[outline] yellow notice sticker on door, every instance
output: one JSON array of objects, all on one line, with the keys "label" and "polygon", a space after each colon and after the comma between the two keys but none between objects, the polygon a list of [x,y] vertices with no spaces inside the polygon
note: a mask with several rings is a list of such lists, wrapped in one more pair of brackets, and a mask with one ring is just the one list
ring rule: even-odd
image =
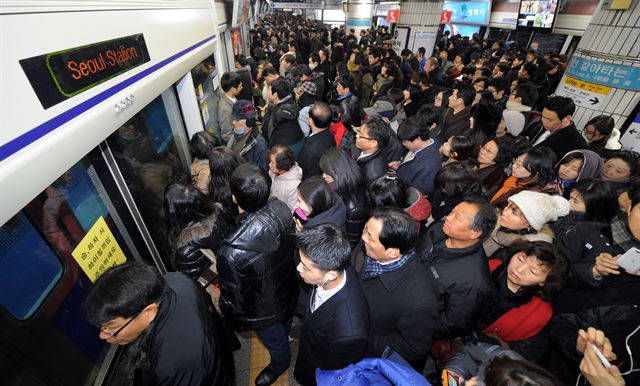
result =
[{"label": "yellow notice sticker on door", "polygon": [[93,283],[104,271],[113,266],[122,264],[126,262],[126,258],[116,240],[102,216],[101,216],[91,228],[73,251],[72,255],[89,278]]}]

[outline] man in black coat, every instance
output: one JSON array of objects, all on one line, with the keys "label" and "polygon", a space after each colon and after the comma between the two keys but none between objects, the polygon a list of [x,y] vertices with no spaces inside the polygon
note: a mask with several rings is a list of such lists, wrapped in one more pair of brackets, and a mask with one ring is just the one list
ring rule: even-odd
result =
[{"label": "man in black coat", "polygon": [[437,302],[426,276],[414,251],[417,234],[417,229],[413,218],[399,209],[388,208],[376,210],[365,226],[362,238],[363,247],[356,247],[352,259],[366,297],[369,307],[371,327],[367,356],[380,357],[388,346],[409,362],[418,370],[422,366],[432,343],[432,333],[436,327],[437,311]]},{"label": "man in black coat", "polygon": [[369,313],[366,300],[355,273],[349,264],[351,253],[350,244],[334,225],[324,224],[313,227],[306,227],[295,236],[299,250],[300,260],[297,269],[302,279],[314,288],[306,295],[300,297],[300,303],[304,309],[298,354],[294,373],[297,381],[303,385],[316,385],[315,376],[315,369],[330,370],[343,368],[358,362],[364,357],[369,335]]},{"label": "man in black coat", "polygon": [[482,243],[494,228],[497,220],[495,210],[481,199],[467,198],[455,207],[445,220],[435,223],[420,236],[415,250],[427,272],[427,278],[438,299],[437,339],[441,339],[461,336],[473,330],[484,307],[494,290],[488,264]]},{"label": "man in black coat", "polygon": [[566,153],[574,150],[587,148],[587,143],[582,135],[576,128],[572,120],[572,116],[575,112],[575,104],[571,98],[560,96],[553,96],[545,99],[541,122],[532,128],[528,128],[523,135],[527,135],[534,146],[542,146],[551,148],[559,159],[562,159]]},{"label": "man in black coat", "polygon": [[336,147],[335,139],[333,133],[328,129],[331,123],[332,114],[331,110],[327,104],[323,102],[316,102],[310,107],[308,122],[311,130],[310,135],[306,137],[297,161],[303,172],[303,179],[321,175],[322,171],[319,166],[319,161],[322,155],[328,150]]},{"label": "man in black coat", "polygon": [[343,75],[338,78],[336,89],[338,96],[338,100],[341,111],[341,120],[347,129],[351,129],[355,127],[359,127],[361,125],[360,100],[357,96],[352,93],[353,85],[353,79],[348,75]]},{"label": "man in black coat", "polygon": [[112,344],[130,345],[128,359],[123,372],[130,383],[136,385],[225,386],[234,384],[233,356],[226,343],[221,321],[208,295],[197,283],[183,273],[171,272],[163,278],[155,267],[136,262],[130,262],[109,269],[100,276],[90,291],[83,305],[84,312],[89,322],[100,327],[99,338]]},{"label": "man in black coat", "polygon": [[231,176],[230,185],[233,202],[237,204],[240,213],[237,219],[237,229],[226,238],[217,252],[217,266],[220,279],[220,308],[237,330],[246,331],[253,330],[269,351],[272,362],[260,372],[255,381],[255,385],[269,385],[275,382],[281,374],[289,368],[291,353],[288,340],[288,336],[292,315],[296,305],[298,287],[295,270],[293,233],[294,229],[293,219],[286,204],[277,199],[269,199],[271,180],[266,172],[255,164],[245,163],[236,168]]},{"label": "man in black coat", "polygon": [[365,178],[365,184],[368,185],[376,179],[386,174],[388,167],[388,163],[384,151],[389,139],[390,133],[384,121],[379,116],[375,116],[368,119],[360,128],[356,135],[356,146],[361,152],[357,159],[357,164],[360,167]]}]

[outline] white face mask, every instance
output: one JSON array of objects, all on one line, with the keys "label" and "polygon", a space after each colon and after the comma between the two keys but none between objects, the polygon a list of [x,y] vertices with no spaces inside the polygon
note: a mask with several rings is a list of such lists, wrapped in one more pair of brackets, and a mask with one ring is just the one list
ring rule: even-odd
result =
[{"label": "white face mask", "polygon": [[309,68],[312,70],[314,70],[317,66],[318,65],[314,63],[310,63],[312,64],[309,64]]}]

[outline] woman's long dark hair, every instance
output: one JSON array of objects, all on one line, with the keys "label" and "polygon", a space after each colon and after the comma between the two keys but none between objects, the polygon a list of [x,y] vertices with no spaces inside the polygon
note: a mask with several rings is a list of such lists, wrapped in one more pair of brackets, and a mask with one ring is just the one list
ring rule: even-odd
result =
[{"label": "woman's long dark hair", "polygon": [[227,147],[220,146],[213,149],[209,155],[209,164],[211,172],[211,177],[209,194],[211,201],[220,203],[230,213],[237,213],[237,208],[232,201],[229,183],[231,175],[236,167],[245,162],[243,158]]},{"label": "woman's long dark hair", "polygon": [[609,181],[588,179],[579,181],[571,185],[567,192],[567,198],[570,197],[571,192],[575,190],[580,194],[585,204],[586,209],[584,221],[590,221],[602,223],[610,223],[613,218],[617,213],[619,209],[616,192]]},{"label": "woman's long dark hair", "polygon": [[357,164],[343,149],[337,148],[331,148],[321,156],[319,163],[320,169],[325,173],[333,178],[336,184],[336,192],[345,200],[358,201],[362,201],[364,197],[365,181],[360,168]]},{"label": "woman's long dark hair", "polygon": [[312,211],[311,215],[308,217],[313,217],[328,210],[333,206],[334,202],[333,194],[329,186],[322,177],[311,177],[301,182],[298,186],[297,190],[303,200],[311,207]]},{"label": "woman's long dark hair", "polygon": [[190,184],[173,183],[167,186],[164,193],[164,205],[166,217],[169,223],[168,235],[168,240],[171,247],[175,250],[180,232],[190,224],[203,219],[210,215],[213,211],[212,203],[208,199],[206,195]]},{"label": "woman's long dark hair", "polygon": [[551,148],[539,146],[540,147],[534,147],[526,152],[526,156],[523,162],[523,167],[531,173],[531,177],[524,180],[524,182],[530,182],[541,187],[545,186],[556,178],[555,168],[554,167],[557,161],[557,157]]}]

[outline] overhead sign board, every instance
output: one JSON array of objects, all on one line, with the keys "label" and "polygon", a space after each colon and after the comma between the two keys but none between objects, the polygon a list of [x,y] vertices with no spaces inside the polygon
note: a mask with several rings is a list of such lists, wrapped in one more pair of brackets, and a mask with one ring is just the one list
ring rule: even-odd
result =
[{"label": "overhead sign board", "polygon": [[151,60],[149,55],[143,33],[110,40],[99,42],[20,60],[20,64],[43,107],[46,109],[143,64]]},{"label": "overhead sign board", "polygon": [[566,73],[570,76],[584,81],[617,88],[640,91],[640,67],[636,67],[614,64],[591,58],[586,58],[574,56],[571,60]]},{"label": "overhead sign board", "polygon": [[[443,11],[451,11],[450,19],[450,23],[480,25],[489,25],[490,7],[491,3],[488,1],[444,1]],[[440,24],[448,24],[442,22]]]},{"label": "overhead sign board", "polygon": [[311,3],[282,2],[271,2],[271,9],[315,9],[338,10],[343,10],[342,4],[331,4]]},{"label": "overhead sign board", "polygon": [[593,110],[601,110],[601,106],[604,106],[611,90],[611,87],[601,85],[589,82],[583,81],[579,79],[567,76],[558,88],[556,94],[572,98],[577,106]]}]

